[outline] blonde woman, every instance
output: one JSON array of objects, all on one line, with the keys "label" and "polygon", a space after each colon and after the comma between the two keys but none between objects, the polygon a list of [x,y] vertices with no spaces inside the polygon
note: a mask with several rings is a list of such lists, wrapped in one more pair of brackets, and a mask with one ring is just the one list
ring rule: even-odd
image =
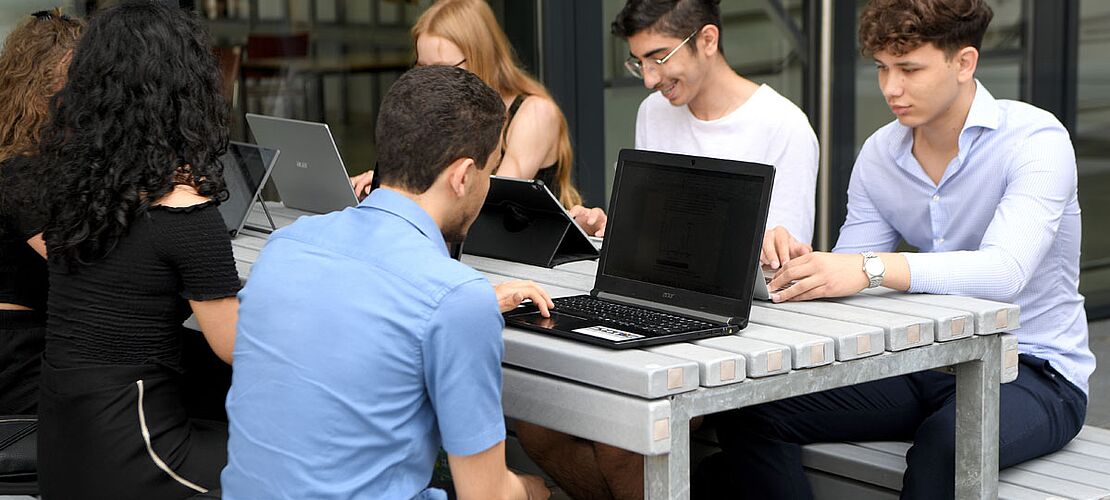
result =
[{"label": "blonde woman", "polygon": [[[502,162],[496,173],[502,176],[542,180],[588,233],[599,236],[603,235],[606,219],[604,212],[598,208],[588,209],[582,206],[583,199],[571,181],[573,154],[565,117],[544,86],[518,66],[512,49],[505,34],[498,24],[486,0],[440,0],[431,6],[416,22],[411,32],[418,65],[443,65],[459,67],[473,73],[500,94],[508,111],[502,137]],[[369,173],[355,178],[356,192],[365,193],[373,174]]]}]

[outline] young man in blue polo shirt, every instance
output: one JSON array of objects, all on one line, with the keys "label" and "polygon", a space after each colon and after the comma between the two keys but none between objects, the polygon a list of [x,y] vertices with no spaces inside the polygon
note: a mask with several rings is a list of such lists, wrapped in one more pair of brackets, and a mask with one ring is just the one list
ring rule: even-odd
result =
[{"label": "young man in blue polo shirt", "polygon": [[[993,13],[983,0],[871,0],[860,17],[860,46],[876,63],[881,90],[896,119],[867,139],[855,164],[849,188],[848,215],[833,253],[811,253],[789,261],[770,285],[772,289],[797,279],[797,283],[774,296],[775,302],[850,295],[880,285],[909,292],[964,295],[1019,304],[1023,324],[1017,331],[1021,364],[1017,381],[1001,386],[999,428],[999,466],[1004,468],[1060,449],[1078,433],[1085,419],[1088,379],[1096,364],[1090,349],[1082,295],[1078,293],[1080,225],[1075,158],[1066,129],[1049,113],[1021,102],[997,100],[974,78],[981,42]],[[901,498],[952,498],[954,491],[955,380],[951,375],[928,371],[791,399],[718,416],[717,433],[725,454],[701,470],[731,493],[752,498],[807,498],[812,495],[802,468],[799,445],[817,442],[868,440],[911,440]],[[901,239],[918,248],[920,253],[892,253]]]},{"label": "young man in blue polo shirt", "polygon": [[505,429],[501,405],[502,314],[528,297],[545,310],[551,299],[531,282],[508,283],[495,289],[480,273],[448,257],[446,242],[461,241],[483,204],[491,175],[500,160],[499,141],[505,110],[499,95],[470,73],[454,67],[432,66],[410,70],[395,83],[383,101],[376,129],[382,186],[356,207],[323,216],[304,218],[272,235],[241,294],[233,382],[226,404],[230,422],[227,466],[221,477],[224,499],[385,498],[446,498],[444,491],[427,489],[439,448],[446,450],[458,498],[543,499],[550,494],[538,477],[514,475],[506,469],[504,454]]}]

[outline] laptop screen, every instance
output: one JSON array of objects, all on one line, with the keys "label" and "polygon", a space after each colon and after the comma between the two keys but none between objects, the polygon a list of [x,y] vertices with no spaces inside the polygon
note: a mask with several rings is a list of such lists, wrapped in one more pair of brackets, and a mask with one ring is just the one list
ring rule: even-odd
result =
[{"label": "laptop screen", "polygon": [[262,185],[267,178],[268,170],[275,158],[277,150],[234,142],[229,144],[228,150],[221,158],[228,198],[220,203],[219,210],[229,231],[234,233],[240,230]]},{"label": "laptop screen", "polygon": [[740,300],[752,287],[749,277],[753,239],[762,229],[763,222],[759,216],[766,177],[625,160],[613,201],[605,243],[610,258],[605,259],[602,274],[629,280]]}]

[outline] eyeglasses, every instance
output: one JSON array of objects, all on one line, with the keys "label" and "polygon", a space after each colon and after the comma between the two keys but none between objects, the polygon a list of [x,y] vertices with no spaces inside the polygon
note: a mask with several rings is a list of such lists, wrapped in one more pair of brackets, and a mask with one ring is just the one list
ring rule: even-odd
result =
[{"label": "eyeglasses", "polygon": [[[637,78],[643,79],[643,65],[637,56],[629,56],[624,62],[624,66],[631,74]],[[663,57],[658,59],[649,58],[649,61],[653,61],[656,65],[662,65],[666,62],[697,34],[701,30],[699,28],[686,37],[683,41]]]},{"label": "eyeglasses", "polygon": [[32,13],[31,16],[38,20],[47,20],[55,18],[65,21],[70,20],[69,16],[61,13],[60,9],[55,8],[55,9],[46,10],[42,10]]}]

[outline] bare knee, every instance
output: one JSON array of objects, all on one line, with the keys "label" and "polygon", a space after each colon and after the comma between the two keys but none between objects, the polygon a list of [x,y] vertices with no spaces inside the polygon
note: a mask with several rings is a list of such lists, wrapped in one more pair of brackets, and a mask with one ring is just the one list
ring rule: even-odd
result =
[{"label": "bare knee", "polygon": [[515,427],[515,431],[520,444],[533,460],[549,454],[558,449],[571,445],[577,438],[570,435],[537,425],[517,420]]},{"label": "bare knee", "polygon": [[604,478],[614,499],[619,500],[637,498],[643,498],[644,471],[644,459],[642,455],[619,448],[601,443],[594,443],[594,450],[598,460],[599,467]]}]

